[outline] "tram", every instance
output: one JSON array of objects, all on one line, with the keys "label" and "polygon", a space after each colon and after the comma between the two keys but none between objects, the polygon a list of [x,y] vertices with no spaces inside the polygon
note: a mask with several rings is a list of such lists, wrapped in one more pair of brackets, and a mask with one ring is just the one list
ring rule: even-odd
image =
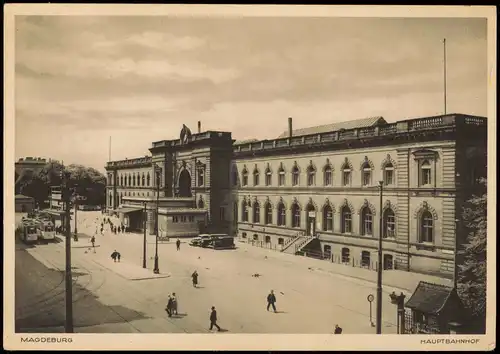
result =
[{"label": "tram", "polygon": [[39,238],[42,240],[47,241],[51,241],[55,240],[55,227],[53,223],[48,219],[36,219],[36,223],[37,227],[39,230]]},{"label": "tram", "polygon": [[33,220],[29,219],[24,219],[20,229],[21,233],[20,238],[21,236],[21,240],[25,243],[37,243],[40,236],[40,231],[36,224]]}]

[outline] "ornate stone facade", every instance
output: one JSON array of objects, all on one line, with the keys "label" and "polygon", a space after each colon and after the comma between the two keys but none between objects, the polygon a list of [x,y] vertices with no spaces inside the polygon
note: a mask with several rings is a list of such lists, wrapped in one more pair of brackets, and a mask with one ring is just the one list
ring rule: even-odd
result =
[{"label": "ornate stone facade", "polygon": [[[309,235],[319,239],[322,251],[358,259],[377,250],[377,239],[382,232],[384,260],[389,258],[396,268],[452,276],[456,266],[456,250],[466,239],[461,222],[461,209],[476,187],[478,177],[486,176],[486,118],[456,114],[402,121],[389,124],[379,117],[349,124],[350,129],[343,129],[341,123],[335,125],[337,131],[329,131],[325,127],[305,129],[306,135],[292,131],[290,118],[289,134],[273,140],[254,140],[238,143],[232,140],[231,133],[210,131],[191,135],[189,139],[154,142],[151,150],[152,156],[140,166],[125,165],[124,161],[107,164],[112,182],[109,187],[110,201],[122,192],[134,192],[134,187],[113,185],[122,175],[150,173],[154,176],[154,166],[161,167],[160,196],[167,198],[191,198],[193,207],[206,210],[206,227],[211,232],[232,234],[239,238],[264,240],[271,245],[282,245],[286,240],[299,235]],[[137,187],[137,193],[155,193],[155,181],[150,185]],[[381,199],[379,181],[383,186]]]}]

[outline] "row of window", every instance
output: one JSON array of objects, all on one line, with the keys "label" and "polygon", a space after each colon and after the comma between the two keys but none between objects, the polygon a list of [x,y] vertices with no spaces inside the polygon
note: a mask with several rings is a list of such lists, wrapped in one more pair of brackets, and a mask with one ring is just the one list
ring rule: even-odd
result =
[{"label": "row of window", "polygon": [[[371,252],[367,251],[361,251],[361,266],[370,267],[371,263]],[[350,249],[344,246],[341,250],[341,262],[350,264],[351,260]],[[389,254],[384,254],[383,263],[384,261],[384,269],[393,269],[393,256]],[[323,250],[323,255],[326,259],[331,257],[331,245],[324,245]],[[264,236],[264,242],[268,244],[271,243],[271,236]],[[278,238],[278,245],[284,246],[284,238]],[[253,241],[259,241],[259,235],[254,233],[253,237]],[[247,234],[242,232],[242,238],[245,239],[247,238]]]},{"label": "row of window", "polygon": [[[431,185],[432,181],[431,164],[429,160],[425,160],[419,163],[419,185],[424,186]],[[373,184],[373,169],[369,162],[365,161],[361,168],[361,186],[369,186]],[[395,167],[389,160],[383,167],[383,180],[385,186],[395,185]],[[352,186],[352,181],[353,169],[347,160],[341,168],[341,180],[342,186]],[[326,165],[323,169],[323,186],[333,186],[333,170],[331,165]],[[307,186],[316,186],[316,178],[317,172],[315,167],[311,165],[306,170],[306,182]],[[292,186],[299,186],[300,182],[300,172],[299,167],[295,165],[291,171],[292,178],[291,182]],[[268,166],[264,173],[264,186],[272,186],[273,174]],[[282,165],[278,170],[278,186],[285,186],[286,174]],[[242,186],[249,186],[249,172],[245,167],[242,172],[241,181]],[[261,178],[259,170],[256,167],[253,172],[253,186],[259,186],[261,182]],[[233,171],[233,182],[234,186],[238,186],[238,175],[237,171]]]},{"label": "row of window", "polygon": [[[434,220],[432,214],[426,210],[422,214],[419,220],[419,242],[424,243],[434,243]],[[394,211],[388,207],[383,213],[383,238],[396,238],[396,220]],[[365,206],[360,213],[360,224],[359,235],[369,236],[373,236],[374,232],[373,227],[373,214],[369,207]],[[261,221],[261,208],[257,201],[252,205],[253,223],[262,223],[268,225],[273,224],[273,211],[270,203],[264,204],[264,217]],[[355,233],[353,229],[353,216],[351,210],[348,206],[343,206],[340,215],[340,232],[344,234],[351,234]],[[329,205],[325,205],[322,212],[322,231],[327,231],[332,232],[334,228],[334,220],[332,207]],[[301,209],[297,204],[293,204],[291,210],[291,227],[300,229],[302,213]],[[278,203],[277,210],[277,226],[286,226],[286,210],[283,203]],[[245,200],[242,204],[242,209],[241,222],[249,222],[249,208],[248,204]],[[307,225],[310,221],[309,212],[315,210],[313,206],[308,206],[305,212]],[[235,204],[235,219],[237,219],[237,204]]]},{"label": "row of window", "polygon": [[182,215],[180,216],[173,216],[172,218],[172,222],[175,223],[184,223],[188,222],[193,223],[195,219],[196,218],[192,215],[186,216],[187,215]]},{"label": "row of window", "polygon": [[[136,172],[138,173],[134,173],[122,174],[117,178],[117,185],[122,186],[147,186],[147,187],[151,186],[151,177],[148,171],[147,174]],[[108,185],[112,185],[112,176],[110,173],[108,176]]]}]

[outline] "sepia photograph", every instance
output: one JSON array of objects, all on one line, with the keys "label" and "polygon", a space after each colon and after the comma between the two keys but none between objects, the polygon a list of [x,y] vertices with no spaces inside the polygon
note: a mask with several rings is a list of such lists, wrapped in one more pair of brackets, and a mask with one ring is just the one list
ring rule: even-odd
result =
[{"label": "sepia photograph", "polygon": [[150,349],[388,349],[392,347],[421,350],[494,349],[496,304],[494,219],[496,184],[496,59],[496,20],[494,8],[428,7],[426,11],[404,7],[392,15],[388,7],[354,6],[350,14],[340,6],[303,6],[71,5],[19,5],[6,8],[5,66],[4,283],[4,347],[11,349],[134,349],[140,341]]}]

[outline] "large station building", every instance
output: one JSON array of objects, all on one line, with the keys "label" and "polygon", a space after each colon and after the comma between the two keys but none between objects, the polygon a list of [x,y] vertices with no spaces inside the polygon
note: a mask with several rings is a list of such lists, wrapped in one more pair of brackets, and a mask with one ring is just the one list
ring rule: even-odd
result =
[{"label": "large station building", "polygon": [[487,118],[460,114],[449,114],[388,123],[381,117],[377,117],[294,130],[292,118],[288,118],[288,129],[273,140],[234,141],[230,132],[202,131],[199,122],[196,134],[181,134],[183,138],[153,142],[148,156],[107,163],[107,207],[110,212],[116,212],[131,229],[141,230],[145,227],[155,235],[155,218],[158,214],[159,236],[188,237],[203,233],[225,233],[273,247],[287,248],[291,244],[315,248],[324,255],[338,257],[344,263],[356,262],[367,265],[376,260],[377,238],[382,234],[384,267],[453,276],[460,261],[456,251],[466,240],[467,234],[461,216],[463,204],[480,188],[479,177],[486,177],[487,153]]}]

